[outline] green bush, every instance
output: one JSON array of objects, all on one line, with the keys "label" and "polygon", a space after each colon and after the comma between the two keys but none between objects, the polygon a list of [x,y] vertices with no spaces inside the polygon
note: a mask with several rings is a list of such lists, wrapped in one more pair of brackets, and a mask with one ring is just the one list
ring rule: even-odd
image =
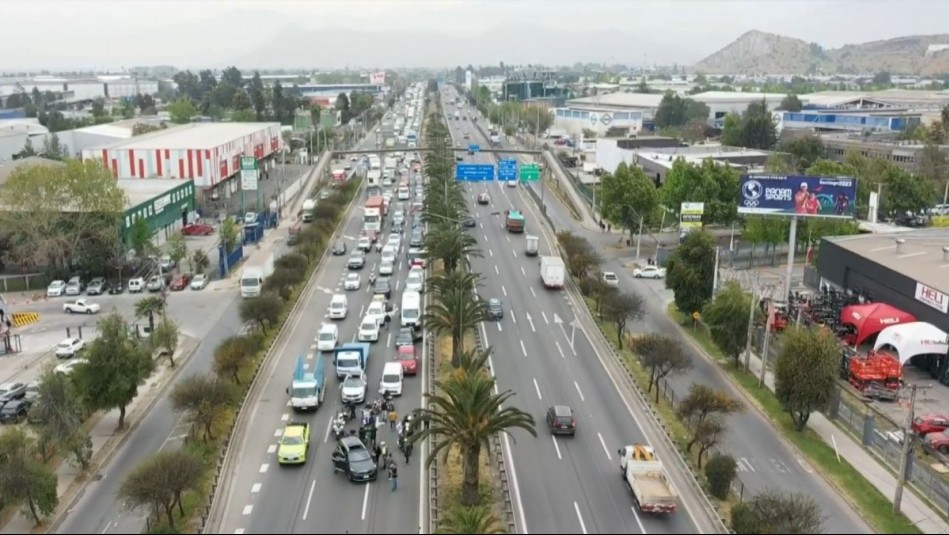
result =
[{"label": "green bush", "polygon": [[721,500],[726,500],[728,496],[732,482],[736,474],[737,464],[734,458],[729,455],[716,454],[707,463],[704,469],[705,475],[708,482],[710,493],[715,497]]}]

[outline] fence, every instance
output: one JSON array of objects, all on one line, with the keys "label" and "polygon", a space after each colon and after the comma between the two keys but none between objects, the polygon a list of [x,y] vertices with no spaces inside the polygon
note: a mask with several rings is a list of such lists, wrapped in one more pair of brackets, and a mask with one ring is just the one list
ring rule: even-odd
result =
[{"label": "fence", "polygon": [[0,276],[0,287],[4,293],[9,292],[25,291],[43,289],[44,291],[50,282],[50,278],[47,274],[39,273],[4,275]]}]

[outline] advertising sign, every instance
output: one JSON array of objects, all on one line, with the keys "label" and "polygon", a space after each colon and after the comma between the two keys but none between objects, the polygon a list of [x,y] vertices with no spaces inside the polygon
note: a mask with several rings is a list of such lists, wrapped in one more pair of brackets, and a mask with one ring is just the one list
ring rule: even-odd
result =
[{"label": "advertising sign", "polygon": [[384,85],[385,83],[386,74],[385,71],[375,72],[369,74],[369,83],[371,84]]},{"label": "advertising sign", "polygon": [[740,190],[738,202],[738,213],[745,214],[840,218],[853,218],[856,204],[856,179],[852,177],[824,177],[777,175],[743,175],[740,179]]},{"label": "advertising sign", "polygon": [[939,291],[917,282],[916,286],[915,299],[935,309],[939,310],[943,313],[949,313],[949,296]]},{"label": "advertising sign", "polygon": [[241,189],[245,191],[258,190],[258,179],[259,175],[258,164],[258,160],[253,157],[240,157],[240,167]]},{"label": "advertising sign", "polygon": [[702,217],[704,214],[704,203],[700,202],[682,202],[680,210],[680,228],[684,230],[694,230],[701,229],[702,225]]}]

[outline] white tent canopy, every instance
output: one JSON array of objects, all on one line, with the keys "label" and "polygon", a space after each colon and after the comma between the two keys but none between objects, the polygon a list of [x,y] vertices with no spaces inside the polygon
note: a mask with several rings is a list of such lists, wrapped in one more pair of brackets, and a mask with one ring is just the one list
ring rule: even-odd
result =
[{"label": "white tent canopy", "polygon": [[926,322],[911,322],[889,326],[879,333],[874,347],[874,351],[886,346],[891,346],[897,351],[900,363],[904,364],[915,356],[927,354],[946,354],[949,350],[949,338],[945,332],[931,324]]}]

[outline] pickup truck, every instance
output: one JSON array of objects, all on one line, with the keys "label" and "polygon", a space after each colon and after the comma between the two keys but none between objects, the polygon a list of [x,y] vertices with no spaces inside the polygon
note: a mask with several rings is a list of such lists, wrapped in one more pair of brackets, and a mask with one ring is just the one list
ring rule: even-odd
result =
[{"label": "pickup truck", "polygon": [[649,446],[641,444],[632,444],[619,449],[621,473],[634,498],[639,510],[645,513],[667,514],[676,511],[678,500],[678,495],[665,473],[662,463],[656,458],[654,450]]},{"label": "pickup truck", "polygon": [[96,314],[100,312],[101,308],[99,304],[89,302],[83,299],[66,302],[63,305],[63,311],[68,314],[76,313],[83,314]]}]

